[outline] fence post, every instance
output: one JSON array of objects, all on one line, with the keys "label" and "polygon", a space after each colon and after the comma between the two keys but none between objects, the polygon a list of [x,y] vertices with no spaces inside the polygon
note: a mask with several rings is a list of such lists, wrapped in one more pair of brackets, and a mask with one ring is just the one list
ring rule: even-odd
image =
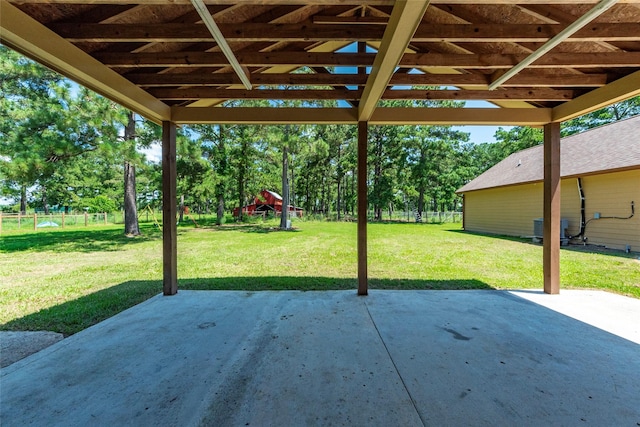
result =
[{"label": "fence post", "polygon": [[61,219],[61,225],[64,230],[65,227],[65,214],[66,213],[62,212]]},{"label": "fence post", "polygon": [[107,225],[107,214],[108,213],[104,212],[104,225]]},{"label": "fence post", "polygon": [[38,230],[37,229],[37,215],[34,211],[34,219],[33,226],[34,231]]},{"label": "fence post", "polygon": [[88,225],[88,213],[86,212],[84,213],[84,217],[85,227],[89,226]]},{"label": "fence post", "polygon": [[18,215],[18,229],[21,229],[21,212],[19,212]]}]

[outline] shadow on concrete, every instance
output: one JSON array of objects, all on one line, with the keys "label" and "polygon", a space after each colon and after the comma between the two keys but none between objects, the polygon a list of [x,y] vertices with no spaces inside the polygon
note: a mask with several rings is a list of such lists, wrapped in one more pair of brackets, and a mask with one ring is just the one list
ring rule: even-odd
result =
[{"label": "shadow on concrete", "polygon": [[[572,244],[561,246],[561,250],[588,253],[592,253],[609,256],[619,257],[623,258],[636,259],[640,253],[636,252],[626,253],[621,250],[611,249],[596,245]],[[530,245],[542,248],[542,243],[534,243],[531,238],[526,238],[477,232],[461,230],[445,230],[448,232],[465,234],[489,238],[511,241]]]},{"label": "shadow on concrete", "polygon": [[[68,336],[78,332],[117,314],[162,292],[162,282],[158,280],[128,281],[28,315],[0,325],[0,330],[44,330],[58,332]],[[215,290],[242,291],[279,291],[292,290],[307,291],[352,290],[356,292],[358,281],[354,278],[274,276],[257,277],[192,278],[179,279],[179,290]],[[443,290],[494,289],[480,280],[427,280],[405,279],[370,279],[370,289]]]},{"label": "shadow on concrete", "polygon": [[7,234],[0,237],[0,253],[6,252],[33,251],[44,251],[57,250],[73,252],[83,252],[114,251],[122,250],[125,246],[134,245],[148,241],[161,240],[162,236],[160,230],[151,225],[141,226],[142,235],[134,237],[125,236],[122,228],[92,228],[46,231],[39,231],[35,233]]}]

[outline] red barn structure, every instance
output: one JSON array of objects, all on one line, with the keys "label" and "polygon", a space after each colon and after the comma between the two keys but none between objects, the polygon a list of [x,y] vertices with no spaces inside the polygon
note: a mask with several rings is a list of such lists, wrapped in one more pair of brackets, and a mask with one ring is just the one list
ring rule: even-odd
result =
[{"label": "red barn structure", "polygon": [[[263,215],[269,212],[273,212],[277,216],[282,213],[283,207],[283,199],[279,194],[268,190],[262,190],[260,194],[256,196],[253,203],[242,207],[242,213],[249,215]],[[289,216],[303,217],[303,209],[290,205],[288,207]],[[237,217],[239,214],[239,208],[234,208],[233,215]]]}]

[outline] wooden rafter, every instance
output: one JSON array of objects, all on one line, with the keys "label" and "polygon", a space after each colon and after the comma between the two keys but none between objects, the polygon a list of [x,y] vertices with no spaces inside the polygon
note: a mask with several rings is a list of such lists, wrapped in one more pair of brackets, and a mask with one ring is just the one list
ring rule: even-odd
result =
[{"label": "wooden rafter", "polygon": [[[248,53],[238,52],[237,57],[244,66],[257,67],[291,66],[295,67],[310,66],[372,66],[375,58],[374,53],[336,53],[314,52],[272,52],[268,53],[254,52]],[[197,52],[123,53],[119,52],[101,52],[93,55],[100,61],[112,67],[132,67],[136,68],[155,67],[221,67],[227,65],[226,58],[221,53]],[[416,54],[403,54],[398,66],[417,67],[487,69],[508,69],[527,57],[522,54],[456,54],[418,53]],[[640,52],[607,52],[605,53],[552,53],[544,56],[529,66],[529,68],[572,68],[637,67],[640,63]]]},{"label": "wooden rafter", "polygon": [[[354,26],[343,25],[281,24],[246,23],[241,26],[221,23],[218,27],[228,42],[250,42],[273,41],[303,42],[314,41],[365,41],[382,39],[386,28],[380,25],[366,24]],[[73,42],[206,42],[211,40],[211,36],[206,26],[202,24],[194,24],[187,27],[181,24],[74,24],[61,23],[49,25],[55,32]],[[481,24],[477,25],[463,24],[442,25],[432,24],[422,24],[417,27],[412,38],[412,42],[505,42],[544,42],[563,32],[564,26],[555,24],[517,24],[499,25]],[[621,24],[594,24],[573,34],[567,41],[575,42],[596,41],[637,41],[637,24]],[[410,4],[417,3],[422,4],[422,0],[411,0]]]},{"label": "wooden rafter", "polygon": [[619,102],[636,96],[640,96],[640,71],[637,71],[605,86],[594,90],[563,104],[561,104],[553,109],[553,121],[558,122],[565,121],[596,110],[602,108],[615,102]]},{"label": "wooden rafter", "polygon": [[[93,4],[112,4],[115,0],[14,0],[13,2],[17,4],[25,3],[40,4],[85,4],[89,1]],[[509,4],[508,0],[433,0],[431,4],[481,5]],[[350,0],[348,4],[357,5],[382,6],[390,6],[394,4],[394,0]],[[553,3],[559,5],[596,4],[600,0],[554,0]],[[299,5],[302,0],[260,0],[260,4],[287,5]],[[234,5],[238,3],[238,0],[205,0],[206,4]],[[521,4],[542,5],[550,3],[548,0],[521,0],[516,3]],[[344,1],[338,0],[314,0],[314,3],[329,5],[338,5],[344,3]],[[168,0],[144,0],[145,4],[152,5],[166,5]],[[190,0],[171,0],[171,4],[180,5],[190,4]],[[640,0],[621,0],[620,3],[627,4],[640,4]]]},{"label": "wooden rafter", "polygon": [[[252,75],[252,83],[256,86],[268,85],[285,86],[360,86],[366,85],[367,75],[330,73],[325,68],[325,73],[303,74],[282,73],[278,74],[257,73]],[[178,86],[182,87],[193,86],[212,86],[237,85],[241,83],[237,76],[232,73],[167,73],[163,74],[147,73],[131,73],[126,75],[127,79],[138,85],[146,87]],[[502,87],[597,87],[604,86],[607,82],[607,76],[603,74],[572,74],[550,75],[537,73],[517,76],[505,83]],[[388,85],[429,86],[464,86],[485,89],[489,86],[488,76],[480,74],[402,74],[396,73],[392,77]]]},{"label": "wooden rafter", "polygon": [[[551,121],[551,109],[543,108],[531,109],[511,108],[496,109],[476,108],[377,108],[369,121],[370,124],[405,125],[506,125],[541,126]],[[172,107],[172,120],[178,123],[186,124],[195,123],[230,124],[357,124],[358,108],[233,108],[211,107]]]},{"label": "wooden rafter", "polygon": [[[13,11],[33,21],[12,45],[12,24],[4,24],[0,30],[7,44],[156,121],[167,120],[170,105],[213,107],[233,98],[329,100],[346,100],[349,105],[374,110],[378,99],[446,99],[487,100],[499,106],[508,108],[553,108],[555,120],[570,117],[638,93],[628,87],[638,83],[630,74],[640,68],[640,26],[638,16],[640,0],[621,0],[606,13],[502,84],[501,90],[491,95],[487,90],[492,81],[527,58],[529,54],[563,30],[601,0],[525,0],[515,3],[503,0],[434,0],[421,20],[420,11],[396,26],[391,18],[395,6],[417,7],[421,2],[382,0],[318,0],[310,3],[297,0],[262,0],[254,3],[225,0],[203,0],[206,11],[204,18],[191,6],[191,0],[128,2],[117,0],[1,0],[3,24]],[[234,75],[229,60],[214,41],[202,20],[213,15],[237,62]],[[387,66],[384,80],[367,74],[376,59]],[[381,54],[337,50],[354,43],[378,50]],[[383,44],[392,42],[397,61],[386,60]],[[80,52],[71,61],[64,60],[69,52]],[[414,35],[402,35],[411,26],[415,27]],[[343,66],[360,70],[352,75]],[[40,51],[31,51],[32,40]],[[44,47],[55,40],[56,48]],[[250,86],[242,77],[250,76]]]},{"label": "wooden rafter", "polygon": [[368,121],[388,84],[422,18],[428,5],[428,0],[420,1],[406,1],[400,0],[395,3],[391,16],[385,30],[384,35],[369,76],[359,104],[359,121]]},{"label": "wooden rafter", "polygon": [[[289,100],[358,100],[364,97],[362,90],[352,90],[337,88],[333,89],[275,90],[263,89],[259,90],[225,89],[203,88],[172,89],[158,88],[148,90],[152,95],[163,100],[195,100],[204,98],[221,99],[256,99]],[[570,90],[559,90],[542,88],[528,89],[505,89],[497,91],[475,90],[394,90],[388,89],[383,91],[379,99],[398,100],[500,100],[566,101],[573,98],[574,92]]]},{"label": "wooden rafter", "polygon": [[169,118],[170,110],[168,106],[133,84],[61,37],[46,28],[14,6],[3,1],[1,5],[0,22],[0,42],[89,88],[122,105],[158,123]]}]

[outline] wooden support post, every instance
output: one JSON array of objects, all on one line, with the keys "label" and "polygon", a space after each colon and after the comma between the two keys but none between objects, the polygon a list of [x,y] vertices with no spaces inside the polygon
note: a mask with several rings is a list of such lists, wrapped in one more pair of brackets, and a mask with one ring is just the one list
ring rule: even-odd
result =
[{"label": "wooden support post", "polygon": [[88,225],[88,214],[86,211],[84,214],[84,224],[86,228]]},{"label": "wooden support post", "polygon": [[107,214],[108,213],[104,212],[104,225],[107,225]]},{"label": "wooden support post", "polygon": [[367,206],[368,208],[367,195],[368,190],[367,183],[367,151],[368,129],[368,122],[362,121],[358,123],[358,168],[357,189],[358,193],[357,197],[358,203],[357,243],[358,261],[358,295],[368,295],[367,249]]},{"label": "wooden support post", "polygon": [[62,212],[61,217],[61,226],[64,230],[65,226],[65,214],[66,213]]},{"label": "wooden support post", "polygon": [[34,217],[33,228],[35,232],[37,229],[37,215],[34,211]]},{"label": "wooden support post", "polygon": [[544,292],[550,294],[558,294],[560,285],[559,263],[560,249],[560,218],[561,214],[560,167],[560,123],[550,123],[544,126],[544,203],[543,260]]},{"label": "wooden support post", "polygon": [[177,293],[177,225],[176,221],[177,209],[176,201],[177,193],[176,182],[177,182],[176,159],[176,127],[175,123],[167,121],[163,121],[162,142],[162,177],[163,201],[163,295],[173,295]]}]

